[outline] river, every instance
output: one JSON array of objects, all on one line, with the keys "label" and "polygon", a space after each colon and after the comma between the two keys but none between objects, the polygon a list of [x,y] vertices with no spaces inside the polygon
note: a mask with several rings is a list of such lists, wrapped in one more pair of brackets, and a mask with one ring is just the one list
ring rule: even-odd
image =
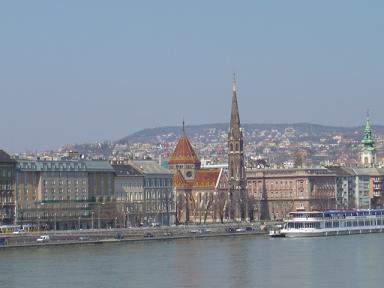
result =
[{"label": "river", "polygon": [[381,287],[384,283],[384,234],[367,234],[322,238],[270,239],[265,236],[232,237],[192,240],[156,241],[63,247],[55,247],[4,249],[0,251],[0,287],[19,288],[62,288],[75,287],[79,288],[124,287],[156,287],[160,288],[179,287],[311,287]]}]

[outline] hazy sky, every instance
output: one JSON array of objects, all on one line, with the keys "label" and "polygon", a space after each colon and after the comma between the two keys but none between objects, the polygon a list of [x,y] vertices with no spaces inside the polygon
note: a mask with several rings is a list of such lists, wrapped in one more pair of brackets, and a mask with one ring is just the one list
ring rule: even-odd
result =
[{"label": "hazy sky", "polygon": [[12,153],[58,147],[66,143],[82,143],[106,139],[115,140],[141,129],[181,124],[183,116],[187,124],[228,122],[230,113],[232,72],[236,72],[238,79],[238,95],[241,123],[280,123],[307,122],[338,126],[353,126],[363,124],[366,109],[370,108],[372,123],[384,125],[384,1],[307,1],[226,1],[222,0],[214,1],[154,1],[35,1],[0,1],[0,124],[0,147]]}]

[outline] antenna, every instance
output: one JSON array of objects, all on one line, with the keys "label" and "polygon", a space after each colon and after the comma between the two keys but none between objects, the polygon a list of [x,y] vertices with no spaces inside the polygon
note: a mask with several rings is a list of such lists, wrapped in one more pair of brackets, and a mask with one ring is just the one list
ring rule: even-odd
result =
[{"label": "antenna", "polygon": [[185,133],[185,122],[183,117],[182,127],[183,133],[184,135]]}]

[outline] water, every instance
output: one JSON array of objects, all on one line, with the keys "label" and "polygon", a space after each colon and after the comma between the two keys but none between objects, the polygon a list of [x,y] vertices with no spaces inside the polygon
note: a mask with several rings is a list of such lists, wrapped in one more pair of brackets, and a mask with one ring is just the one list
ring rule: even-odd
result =
[{"label": "water", "polygon": [[154,241],[138,243],[125,243],[89,246],[16,249],[0,251],[0,287],[51,288],[82,287],[86,288],[113,287],[221,287],[340,287],[381,287],[384,282],[384,253],[383,248],[384,234],[361,235],[320,238],[282,239],[270,239],[266,237],[234,237],[210,239],[161,242]]}]

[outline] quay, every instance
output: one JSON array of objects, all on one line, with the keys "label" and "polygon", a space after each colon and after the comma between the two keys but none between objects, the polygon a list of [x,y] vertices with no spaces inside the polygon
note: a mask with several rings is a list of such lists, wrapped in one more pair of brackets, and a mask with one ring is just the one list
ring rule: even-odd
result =
[{"label": "quay", "polygon": [[[5,241],[0,245],[0,249],[28,247],[43,247],[62,246],[85,245],[93,245],[110,243],[131,242],[156,241],[184,240],[195,239],[200,239],[218,237],[255,236],[265,235],[267,232],[249,225],[235,224],[237,225],[216,225],[212,226],[188,225],[184,225],[172,227],[167,226],[161,227],[140,227],[130,228],[108,229],[73,230],[55,231],[50,231],[28,232],[21,234],[10,234],[0,235]],[[42,235],[49,235],[49,241],[41,242],[36,241]]]}]

